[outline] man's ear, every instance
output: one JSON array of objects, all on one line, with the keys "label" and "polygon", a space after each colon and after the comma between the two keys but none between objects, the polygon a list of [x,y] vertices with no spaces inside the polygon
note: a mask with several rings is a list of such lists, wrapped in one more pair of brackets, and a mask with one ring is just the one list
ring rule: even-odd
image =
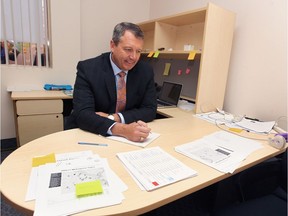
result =
[{"label": "man's ear", "polygon": [[113,40],[111,40],[110,43],[110,48],[113,53],[113,50],[115,47],[116,46]]}]

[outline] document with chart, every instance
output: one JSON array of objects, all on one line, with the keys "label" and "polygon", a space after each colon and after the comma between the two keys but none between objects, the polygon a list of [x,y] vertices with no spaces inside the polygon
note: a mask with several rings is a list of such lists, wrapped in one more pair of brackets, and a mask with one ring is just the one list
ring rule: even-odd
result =
[{"label": "document with chart", "polygon": [[192,177],[197,175],[197,172],[185,165],[181,162],[164,151],[159,147],[154,147],[150,148],[122,153],[117,154],[118,158],[122,161],[132,176],[148,191],[153,190],[166,185],[174,183],[178,181]]},{"label": "document with chart", "polygon": [[250,154],[258,149],[262,148],[261,143],[250,139],[238,136],[228,132],[223,131],[219,131],[209,135],[203,137],[203,138],[184,144],[175,147],[176,151],[193,159],[205,164],[218,170],[225,173],[233,173],[239,166],[242,161]]},{"label": "document with chart", "polygon": [[[32,167],[30,175],[29,181],[25,198],[25,201],[28,201],[35,200],[37,191],[38,171],[40,165],[43,165],[47,163],[54,163],[52,162],[60,163],[67,162],[84,157],[92,156],[93,152],[89,150],[90,151],[72,152],[60,154],[52,154],[39,156],[32,159],[33,162],[34,160],[34,165],[32,162]],[[52,155],[54,155],[54,161],[52,161],[50,157],[48,157]]]},{"label": "document with chart", "polygon": [[95,155],[84,158],[81,158],[53,163],[46,164],[38,167],[38,178],[37,191],[34,216],[69,215],[84,211],[91,209],[120,204],[124,198],[122,192],[128,188],[110,168],[106,159],[105,159]]}]

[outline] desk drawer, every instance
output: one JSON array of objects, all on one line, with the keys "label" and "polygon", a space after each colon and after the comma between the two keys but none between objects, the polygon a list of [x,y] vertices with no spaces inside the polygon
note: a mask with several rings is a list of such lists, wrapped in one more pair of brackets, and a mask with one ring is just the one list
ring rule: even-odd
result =
[{"label": "desk drawer", "polygon": [[22,116],[18,116],[17,118],[18,126],[19,138],[19,142],[20,146],[35,139],[55,132],[62,131],[63,129],[63,115],[61,114],[49,114],[47,115],[40,115]]},{"label": "desk drawer", "polygon": [[63,101],[58,99],[56,100],[22,100],[16,101],[16,105],[17,115],[28,115],[47,114],[58,114],[63,112]]}]

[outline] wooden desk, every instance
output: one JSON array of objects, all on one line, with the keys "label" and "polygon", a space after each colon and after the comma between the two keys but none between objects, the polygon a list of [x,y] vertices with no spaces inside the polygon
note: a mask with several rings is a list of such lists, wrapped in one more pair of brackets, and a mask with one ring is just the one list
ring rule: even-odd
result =
[{"label": "wooden desk", "polygon": [[22,146],[28,142],[40,137],[46,135],[63,130],[64,126],[63,113],[64,108],[63,101],[65,99],[72,99],[72,97],[68,96],[61,91],[45,91],[43,90],[41,91],[12,92],[11,97],[13,101],[15,124],[17,145]]},{"label": "wooden desk", "polygon": [[[107,139],[78,129],[63,131],[48,135],[32,141],[22,146],[8,156],[1,165],[1,190],[4,197],[16,208],[32,216],[35,202],[34,201],[28,202],[24,201],[28,184],[31,168],[31,162],[33,157],[53,153],[57,154],[75,151],[91,150],[95,153],[99,154],[102,158],[107,158],[110,166],[116,173],[128,186],[128,190],[124,192],[125,199],[123,200],[122,204],[103,208],[95,209],[77,214],[78,216],[91,215],[138,215],[149,211],[164,205],[224,179],[232,175],[222,173],[216,170],[182,155],[174,151],[175,146],[181,144],[197,139],[219,130],[216,126],[200,119],[193,117],[192,113],[173,108],[174,112],[177,117],[156,120],[148,124],[154,131],[162,135],[147,147],[159,146],[170,154],[198,172],[198,176],[184,180],[156,190],[149,192],[141,190],[128,173],[124,166],[116,156],[116,153],[139,149],[139,147],[134,146]],[[237,173],[283,152],[271,147],[263,141],[264,148],[256,151],[247,158],[235,172]],[[78,145],[77,141],[86,141],[104,143],[108,143],[109,147],[90,146]],[[173,109],[165,110],[172,115]],[[162,110],[163,114],[166,111]]]},{"label": "wooden desk", "polygon": [[[18,147],[23,145],[37,138],[56,132],[63,131],[64,127],[64,120],[65,112],[70,114],[72,107],[72,103],[66,103],[69,107],[65,107],[65,102],[72,101],[73,97],[65,94],[61,91],[50,91],[41,90],[37,91],[18,91],[12,92],[11,97],[13,101],[14,114],[16,135],[17,143]],[[158,114],[165,117],[178,116],[177,111],[168,109],[164,112],[161,108],[158,112]],[[181,112],[179,115],[182,116]]]}]

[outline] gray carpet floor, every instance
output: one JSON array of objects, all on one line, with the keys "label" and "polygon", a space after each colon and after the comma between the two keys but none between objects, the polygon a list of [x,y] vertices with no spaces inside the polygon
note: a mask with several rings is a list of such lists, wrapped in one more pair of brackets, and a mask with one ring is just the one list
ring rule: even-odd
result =
[{"label": "gray carpet floor", "polygon": [[[3,216],[25,216],[25,215],[19,212],[8,204],[7,203],[2,197],[1,199],[1,210],[0,215]],[[14,151],[12,150],[3,150],[5,151],[1,151],[1,164],[3,160],[12,152]]]}]

